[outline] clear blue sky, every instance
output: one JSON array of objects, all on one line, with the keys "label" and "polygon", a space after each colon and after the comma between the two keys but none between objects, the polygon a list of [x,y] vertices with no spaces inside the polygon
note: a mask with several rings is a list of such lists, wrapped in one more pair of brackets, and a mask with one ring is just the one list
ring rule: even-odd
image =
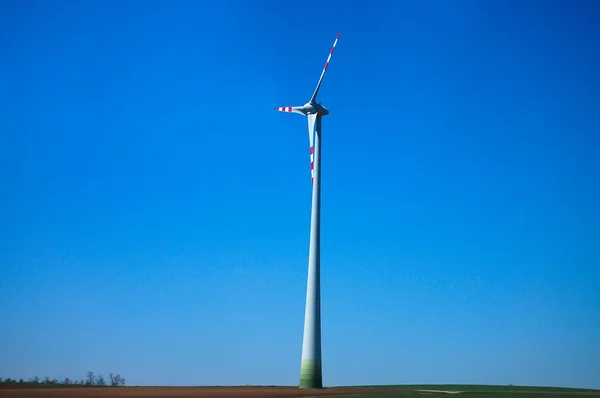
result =
[{"label": "clear blue sky", "polygon": [[309,100],[337,31],[342,33],[319,96],[332,113],[323,121],[322,288],[324,382],[329,385],[395,383],[491,383],[600,387],[600,46],[600,4],[595,1],[395,1],[294,3],[287,1],[10,1],[0,4],[0,377],[83,377],[87,370],[121,373],[131,385],[298,384],[307,268],[311,187],[306,122],[302,116],[275,112],[276,106],[301,105]]}]

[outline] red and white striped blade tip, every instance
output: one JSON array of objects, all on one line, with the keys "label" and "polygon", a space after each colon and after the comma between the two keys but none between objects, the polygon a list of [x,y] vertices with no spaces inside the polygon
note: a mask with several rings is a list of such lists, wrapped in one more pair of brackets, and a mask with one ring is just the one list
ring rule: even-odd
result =
[{"label": "red and white striped blade tip", "polygon": [[276,109],[277,111],[286,112],[292,112],[292,107],[290,106],[286,107],[277,107]]}]

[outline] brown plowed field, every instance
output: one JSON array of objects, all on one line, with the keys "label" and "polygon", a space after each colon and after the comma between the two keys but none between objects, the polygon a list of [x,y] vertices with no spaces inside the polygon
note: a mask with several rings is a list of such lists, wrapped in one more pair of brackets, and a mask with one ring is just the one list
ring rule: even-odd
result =
[{"label": "brown plowed field", "polygon": [[[126,387],[122,388],[0,388],[0,397],[13,398],[57,398],[61,397],[70,398],[78,397],[91,398],[100,398],[115,397],[124,398],[128,397],[135,398],[157,398],[162,397],[185,398],[192,397],[207,398],[211,397],[222,398],[230,398],[239,397],[243,398],[260,397],[306,397],[329,396],[374,393],[374,389],[364,388],[333,387],[320,390],[306,390],[295,387]],[[402,394],[403,390],[377,388],[377,394]]]},{"label": "brown plowed field", "polygon": [[[245,387],[133,387],[111,388],[79,388],[75,387],[63,388],[29,388],[22,386],[1,386],[0,391],[0,398],[57,398],[61,397],[70,398],[78,397],[89,398],[106,398],[110,397],[123,398],[160,398],[164,397],[183,398],[193,397],[204,398],[212,397],[221,398],[227,398],[280,397],[284,398],[374,394],[380,395],[397,394],[419,394],[414,390],[388,389],[387,388],[331,387],[320,390],[306,390],[295,387],[255,387],[251,386]],[[570,391],[495,391],[495,396],[504,397],[509,394],[530,394],[571,395],[594,395],[600,398],[600,392]],[[442,391],[431,391],[422,395],[441,395]],[[489,394],[491,392],[486,390],[479,391],[469,390],[470,394],[478,392]]]}]

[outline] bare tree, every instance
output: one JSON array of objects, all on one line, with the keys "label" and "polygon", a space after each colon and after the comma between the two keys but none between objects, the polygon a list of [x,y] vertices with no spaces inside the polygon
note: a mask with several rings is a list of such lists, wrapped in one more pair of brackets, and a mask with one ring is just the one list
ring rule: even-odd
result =
[{"label": "bare tree", "polygon": [[95,383],[95,376],[93,371],[88,371],[87,374],[86,385],[94,385]]},{"label": "bare tree", "polygon": [[106,386],[106,382],[102,374],[101,374],[96,377],[96,385],[99,386]]},{"label": "bare tree", "polygon": [[118,374],[113,376],[111,373],[112,378],[111,385],[112,386],[117,387],[121,386],[125,386],[125,379]]},{"label": "bare tree", "polygon": [[125,386],[125,379],[119,375],[115,375],[112,373],[110,373],[109,375],[110,381],[110,385],[113,387]]}]

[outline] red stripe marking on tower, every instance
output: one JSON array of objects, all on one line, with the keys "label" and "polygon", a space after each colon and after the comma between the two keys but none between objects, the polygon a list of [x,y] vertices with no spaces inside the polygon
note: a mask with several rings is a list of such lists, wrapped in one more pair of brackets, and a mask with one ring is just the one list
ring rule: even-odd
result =
[{"label": "red stripe marking on tower", "polygon": [[314,162],[311,162],[311,170],[315,169],[314,168]]},{"label": "red stripe marking on tower", "polygon": [[313,146],[311,146],[310,149],[310,154],[313,154]]},{"label": "red stripe marking on tower", "polygon": [[288,107],[288,112],[291,112],[292,111],[292,107],[290,107],[292,106]]}]

